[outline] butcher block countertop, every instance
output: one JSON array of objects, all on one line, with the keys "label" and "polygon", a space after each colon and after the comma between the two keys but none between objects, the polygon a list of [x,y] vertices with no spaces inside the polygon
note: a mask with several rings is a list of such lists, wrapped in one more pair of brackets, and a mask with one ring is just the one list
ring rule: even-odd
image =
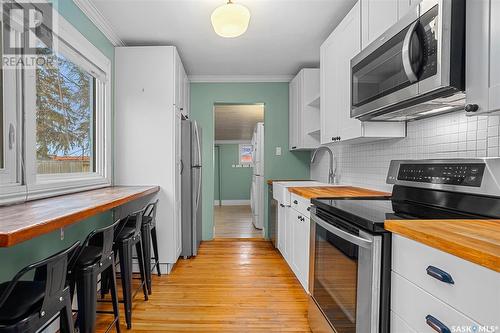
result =
[{"label": "butcher block countertop", "polygon": [[388,231],[419,242],[496,271],[500,273],[500,220],[386,220],[384,226]]},{"label": "butcher block countertop", "polygon": [[391,193],[384,192],[367,189],[358,187],[348,186],[326,186],[322,187],[288,187],[289,192],[296,194],[307,199],[320,198],[350,197],[390,197]]},{"label": "butcher block countertop", "polygon": [[44,199],[36,200],[14,205],[0,207],[0,247],[8,247],[53,231],[80,221],[89,217],[112,209],[138,199],[158,192],[160,188],[156,186],[115,186],[94,190],[86,191]]}]

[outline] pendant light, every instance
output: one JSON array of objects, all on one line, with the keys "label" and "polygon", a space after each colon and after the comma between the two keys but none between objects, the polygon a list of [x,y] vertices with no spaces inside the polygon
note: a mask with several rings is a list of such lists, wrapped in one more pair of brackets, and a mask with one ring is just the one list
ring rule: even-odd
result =
[{"label": "pendant light", "polygon": [[222,37],[229,38],[237,37],[245,33],[248,27],[250,16],[250,12],[245,6],[238,4],[234,4],[232,0],[228,0],[227,4],[220,6],[214,10],[211,16],[211,21],[214,29],[217,34]]}]

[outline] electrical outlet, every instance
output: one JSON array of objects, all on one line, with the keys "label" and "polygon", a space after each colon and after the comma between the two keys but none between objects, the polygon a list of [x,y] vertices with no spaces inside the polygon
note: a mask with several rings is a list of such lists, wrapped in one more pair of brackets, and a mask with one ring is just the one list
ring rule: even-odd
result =
[{"label": "electrical outlet", "polygon": [[276,147],[276,151],[275,155],[277,156],[281,156],[282,154],[282,148],[280,147]]},{"label": "electrical outlet", "polygon": [[64,233],[64,229],[62,227],[60,230],[60,239],[61,241],[64,240],[64,235],[65,237]]}]

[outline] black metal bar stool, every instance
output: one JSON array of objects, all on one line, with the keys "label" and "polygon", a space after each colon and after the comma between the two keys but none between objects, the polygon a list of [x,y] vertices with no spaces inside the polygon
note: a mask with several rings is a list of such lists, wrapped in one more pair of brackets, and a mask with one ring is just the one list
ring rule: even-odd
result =
[{"label": "black metal bar stool", "polygon": [[[157,199],[156,201],[149,204],[144,208],[144,215],[142,216],[141,231],[141,239],[143,246],[143,260],[145,268],[146,283],[148,292],[148,294],[152,295],[152,271],[156,268],[158,276],[161,276],[159,263],[158,246],[156,230],[156,213],[158,201]],[[127,226],[132,227],[136,224],[136,220],[135,216],[131,216],[128,221]],[[154,257],[151,257],[151,246],[153,247]],[[152,260],[154,260],[154,265],[150,264]]]},{"label": "black metal bar stool", "polygon": [[[133,248],[135,247],[137,254],[141,279],[140,289],[141,287],[144,294],[144,299],[148,301],[148,293],[146,283],[143,255],[143,247],[141,235],[142,218],[144,214],[144,209],[131,214],[121,221],[115,230],[115,241],[113,251],[119,255],[120,277],[122,284],[123,300],[125,313],[125,317],[128,329],[132,328],[132,301],[136,293],[132,294],[133,258]],[[104,283],[101,288],[101,295],[104,296],[108,288]],[[135,219],[135,223],[129,224],[130,219]]]},{"label": "black metal bar stool", "polygon": [[[48,258],[28,266],[21,270],[11,281],[0,284],[0,333],[33,333],[46,327],[54,321],[54,317],[59,313],[60,323],[60,333],[74,333],[71,306],[70,288],[67,284],[67,272],[68,264],[76,252],[80,242],[76,242],[70,247]],[[34,278],[25,280],[27,274],[34,271]]]},{"label": "black metal bar stool", "polygon": [[[106,330],[107,333],[114,325],[117,333],[120,333],[119,318],[119,308],[116,283],[115,260],[113,250],[114,230],[120,221],[116,221],[113,225],[92,231],[87,237],[80,249],[77,257],[69,275],[71,283],[72,297],[74,293],[74,287],[76,283],[78,305],[77,322],[79,333],[91,333],[95,332],[96,326],[96,313],[114,314],[114,318]],[[113,309],[113,311],[97,311],[97,287],[99,274],[101,274],[101,280],[106,279],[106,285],[110,287]]]}]

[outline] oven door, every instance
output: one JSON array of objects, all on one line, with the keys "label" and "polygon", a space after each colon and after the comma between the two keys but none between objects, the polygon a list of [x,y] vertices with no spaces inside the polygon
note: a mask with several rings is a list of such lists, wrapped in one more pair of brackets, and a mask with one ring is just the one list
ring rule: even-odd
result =
[{"label": "oven door", "polygon": [[445,57],[450,53],[441,52],[442,45],[443,20],[449,24],[450,18],[443,15],[443,4],[451,8],[450,2],[441,0],[425,0],[418,6],[413,7],[409,14],[402,19],[355,57],[351,60],[351,117],[364,118],[368,114],[380,112],[384,109],[417,97],[421,95],[449,85],[449,81],[443,82],[442,78],[449,78],[449,59]]},{"label": "oven door", "polygon": [[[311,215],[313,236],[311,236],[310,292],[313,301],[334,332],[339,333],[374,333],[379,332],[381,250],[381,237],[369,234],[353,226],[342,220],[329,216],[328,222],[317,215],[314,207]],[[312,332],[325,332],[324,324],[321,329],[316,329],[318,321],[318,314],[314,315],[310,305],[310,320]]]}]

